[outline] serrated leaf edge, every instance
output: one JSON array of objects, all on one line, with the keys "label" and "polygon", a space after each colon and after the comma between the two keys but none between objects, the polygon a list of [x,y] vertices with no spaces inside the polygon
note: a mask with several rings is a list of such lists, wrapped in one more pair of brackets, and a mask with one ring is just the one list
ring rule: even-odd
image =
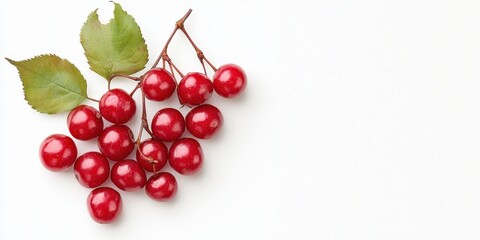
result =
[{"label": "serrated leaf edge", "polygon": [[[114,4],[113,17],[109,19],[108,23],[105,24],[101,23],[99,19],[98,8],[91,12],[87,17],[87,18],[82,25],[81,30],[79,34],[80,42],[82,46],[82,49],[84,49],[84,55],[87,56],[85,49],[83,46],[82,33],[84,28],[90,17],[90,15],[94,14],[95,18],[95,19],[101,26],[105,26],[109,24],[113,24],[116,16],[117,7],[120,11],[122,11],[129,16],[134,20],[134,22],[140,30],[140,34],[141,38],[143,41],[145,46],[147,57],[143,67],[133,70],[137,72],[138,72],[144,69],[149,60],[148,46],[141,30],[141,28],[138,24],[135,18],[125,10],[123,9],[119,3],[113,1],[109,1]],[[90,70],[98,74],[107,80],[112,76],[119,73],[114,73],[113,70],[113,62],[109,67],[109,71],[107,71],[111,73],[111,76],[105,77],[107,76],[104,76],[92,69],[90,62],[87,57],[87,61]]]},{"label": "serrated leaf edge", "polygon": [[[24,99],[31,108],[36,111],[40,113],[42,113],[52,115],[60,113],[61,112],[56,112],[42,111],[34,107],[27,98],[26,93],[24,80],[22,78],[19,70],[18,69],[20,67],[25,68],[23,67],[18,65],[18,63],[30,61],[36,58],[45,57],[43,56],[52,57],[57,57],[63,61],[66,61],[73,65],[75,68],[80,74],[83,78],[83,76],[78,68],[72,63],[66,59],[59,56],[55,54],[47,53],[49,54],[44,54],[36,55],[33,57],[18,61],[10,59],[11,58],[5,57],[5,58],[8,62],[17,68],[17,72],[18,76],[20,79],[22,83],[22,90],[24,97]],[[70,91],[84,98],[83,100],[87,99],[88,97],[86,92],[85,91],[85,95],[80,94],[76,92]]]}]

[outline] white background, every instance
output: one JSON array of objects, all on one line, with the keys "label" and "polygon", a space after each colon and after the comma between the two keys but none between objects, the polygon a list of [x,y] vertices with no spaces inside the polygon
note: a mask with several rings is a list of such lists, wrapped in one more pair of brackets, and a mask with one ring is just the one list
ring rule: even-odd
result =
[{"label": "white background", "polygon": [[[38,159],[38,145],[51,133],[68,133],[65,114],[51,116],[40,114],[31,109],[23,99],[21,82],[14,67],[0,58],[0,139],[0,239],[326,239],[480,239],[480,1],[383,1],[284,1],[121,1],[122,7],[135,17],[142,30],[150,51],[150,67],[173,28],[173,24],[190,8],[194,10],[185,26],[213,64],[235,62],[248,72],[249,86],[241,98],[230,100],[215,97],[210,101],[222,110],[225,120],[224,129],[213,139],[201,142],[206,157],[202,173],[192,177],[178,176],[179,191],[174,201],[168,204],[151,201],[143,192],[123,193],[124,210],[118,222],[111,225],[96,224],[88,215],[85,203],[89,190],[77,184],[72,172],[52,173],[43,168]],[[88,79],[88,94],[98,99],[106,89],[105,80],[89,70],[79,40],[79,31],[88,14],[98,7],[103,22],[112,15],[112,4],[105,1],[22,1],[0,1],[0,56],[20,60],[44,53],[54,53],[73,62]],[[201,70],[193,50],[182,35],[178,35],[168,53],[184,72]],[[163,106],[179,106],[173,98],[168,103],[149,103],[149,117]],[[77,142],[80,152],[95,150],[97,144]],[[128,88],[134,86],[121,78],[113,85]],[[139,121],[131,122],[136,133]]]}]

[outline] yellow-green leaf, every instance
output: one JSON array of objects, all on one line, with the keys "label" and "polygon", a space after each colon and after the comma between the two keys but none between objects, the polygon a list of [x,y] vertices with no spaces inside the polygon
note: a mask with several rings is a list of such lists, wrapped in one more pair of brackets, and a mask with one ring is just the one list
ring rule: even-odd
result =
[{"label": "yellow-green leaf", "polygon": [[15,61],[7,58],[6,60],[16,67],[19,73],[23,86],[25,98],[32,108],[42,113],[53,114],[68,111],[77,106],[87,98],[86,87],[86,81],[78,69],[70,62],[55,55],[42,55],[22,61]]},{"label": "yellow-green leaf", "polygon": [[133,17],[126,12],[122,8],[118,3],[114,3],[114,17],[110,20],[108,24],[102,24],[99,20],[97,10],[93,11],[88,17],[81,30],[80,36],[80,40],[83,47],[91,69],[106,79],[109,79],[112,75],[119,74],[124,74],[129,75],[137,72],[143,69],[148,60],[148,51],[140,29]]}]

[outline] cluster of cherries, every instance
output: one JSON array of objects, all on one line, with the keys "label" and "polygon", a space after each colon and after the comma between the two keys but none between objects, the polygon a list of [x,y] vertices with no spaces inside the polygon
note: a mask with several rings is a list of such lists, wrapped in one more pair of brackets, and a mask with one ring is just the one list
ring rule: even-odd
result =
[{"label": "cluster of cherries", "polygon": [[[111,223],[117,219],[121,211],[122,203],[120,194],[113,188],[102,185],[110,178],[114,185],[125,192],[135,191],[145,188],[145,192],[151,199],[162,202],[171,200],[177,192],[177,181],[171,173],[161,170],[168,163],[178,173],[184,175],[192,175],[200,170],[204,156],[199,142],[193,138],[183,136],[186,128],[195,139],[209,139],[222,127],[223,117],[219,109],[212,105],[204,103],[212,96],[214,91],[225,98],[232,98],[239,95],[245,89],[247,81],[245,73],[238,65],[226,64],[216,70],[212,80],[204,73],[194,72],[184,75],[178,85],[172,73],[163,68],[153,68],[137,80],[142,93],[143,107],[145,98],[154,101],[162,101],[171,97],[175,91],[181,104],[192,108],[185,117],[176,108],[162,108],[153,117],[150,125],[142,115],[142,127],[136,141],[129,126],[125,125],[132,119],[136,111],[136,103],[131,94],[122,89],[110,89],[99,99],[99,109],[86,105],[77,106],[68,114],[67,123],[70,134],[76,139],[83,141],[97,139],[99,151],[87,152],[77,157],[77,147],[71,137],[61,134],[55,134],[47,137],[40,145],[40,159],[44,166],[51,171],[63,171],[73,166],[75,177],[82,186],[93,189],[87,199],[87,207],[92,218],[98,223]],[[141,134],[145,129],[152,137],[142,141]],[[136,159],[126,159],[136,148]],[[104,128],[104,119],[113,124]],[[172,142],[169,149],[164,142]],[[146,172],[152,173],[148,179]]]}]

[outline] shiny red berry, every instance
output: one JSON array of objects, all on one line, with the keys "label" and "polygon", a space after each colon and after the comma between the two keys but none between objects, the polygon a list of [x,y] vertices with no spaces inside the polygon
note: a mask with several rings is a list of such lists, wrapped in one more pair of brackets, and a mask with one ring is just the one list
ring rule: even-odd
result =
[{"label": "shiny red berry", "polygon": [[114,184],[120,189],[129,192],[138,190],[144,187],[146,182],[146,175],[144,171],[137,162],[133,160],[127,159],[128,160],[123,160],[116,162],[113,166],[111,170],[111,179]]},{"label": "shiny red berry", "polygon": [[186,116],[186,127],[191,134],[196,137],[202,139],[206,139],[210,138],[219,130],[223,123],[223,117],[219,109],[209,104],[205,104],[196,107],[189,112]]},{"label": "shiny red berry", "polygon": [[169,163],[174,170],[181,174],[186,175],[190,175],[194,174],[199,171],[202,165],[203,159],[203,152],[201,147],[199,143],[195,139],[189,138],[183,138],[178,140],[173,143],[169,150]]},{"label": "shiny red berry", "polygon": [[99,104],[99,109],[102,116],[108,121],[115,124],[123,124],[129,121],[134,115],[136,110],[136,106],[135,102],[131,96],[125,91],[121,89],[111,89],[104,94],[101,98]]},{"label": "shiny red berry", "polygon": [[246,87],[247,83],[247,78],[244,70],[240,67],[234,64],[225,64],[218,69],[215,73],[213,77],[213,86],[216,92],[221,96],[228,98],[232,98],[238,96],[242,92],[243,92]]},{"label": "shiny red berry", "polygon": [[166,172],[162,172],[151,176],[148,180],[146,184],[145,190],[147,195],[152,199],[161,202],[165,202],[170,200],[174,197],[176,193],[178,188],[176,178],[170,173]]},{"label": "shiny red berry", "polygon": [[99,136],[103,129],[103,120],[101,115],[99,111],[94,108],[90,106],[84,105],[79,105],[70,112],[67,118],[67,123],[69,131],[74,138],[81,140],[89,140],[95,138]]},{"label": "shiny red berry", "polygon": [[104,129],[98,139],[98,145],[101,152],[103,154],[109,159],[115,161],[121,160],[125,158],[133,151],[134,147],[134,143],[133,134],[129,127],[125,125],[113,125]]},{"label": "shiny red berry", "polygon": [[71,167],[74,163],[77,157],[77,148],[73,140],[69,137],[65,135],[61,134],[54,134],[49,136],[41,143],[39,151],[40,159],[42,163],[48,170],[53,171],[61,171]]},{"label": "shiny red berry", "polygon": [[154,116],[151,123],[151,130],[155,138],[156,138],[162,141],[170,142],[179,139],[183,135],[185,128],[185,121],[183,115],[177,110],[173,108],[165,108],[158,111]]},{"label": "shiny red berry", "polygon": [[166,70],[162,68],[155,68],[148,71],[145,75],[141,83],[141,88],[146,97],[151,100],[158,101],[162,101],[167,99],[172,96],[174,92],[176,87],[176,83],[172,75]]},{"label": "shiny red berry", "polygon": [[97,187],[104,183],[108,179],[110,171],[110,166],[108,161],[105,156],[98,152],[88,152],[80,156],[79,156],[74,165],[74,173],[76,178],[81,185],[88,188],[92,188]]},{"label": "shiny red berry", "polygon": [[87,198],[87,205],[88,211],[93,220],[99,223],[111,223],[117,220],[122,210],[122,202],[120,194],[115,190],[109,187],[100,187],[91,191]]},{"label": "shiny red berry", "polygon": [[196,72],[186,74],[180,82],[177,91],[178,97],[181,103],[188,106],[193,106],[198,105],[203,103],[211,97],[213,92],[213,85],[210,79],[204,74]]},{"label": "shiny red berry", "polygon": [[168,157],[168,150],[164,143],[158,140],[154,139],[147,139],[140,143],[140,145],[136,152],[136,157],[137,161],[144,170],[151,172],[158,171],[166,165]]}]

